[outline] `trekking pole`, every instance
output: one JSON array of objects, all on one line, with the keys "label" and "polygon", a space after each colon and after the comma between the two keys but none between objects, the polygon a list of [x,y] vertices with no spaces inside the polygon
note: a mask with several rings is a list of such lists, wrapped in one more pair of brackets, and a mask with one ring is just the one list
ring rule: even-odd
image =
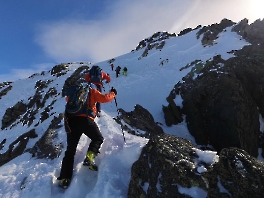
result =
[{"label": "trekking pole", "polygon": [[[110,81],[108,84],[109,88],[109,93],[111,89],[110,86]],[[111,109],[112,107],[112,103],[113,101],[111,99]]]},{"label": "trekking pole", "polygon": [[117,110],[118,116],[119,121],[120,120],[121,128],[123,135],[124,141],[126,144],[125,137],[123,127],[121,121],[118,108],[116,98],[115,96],[114,98]]},{"label": "trekking pole", "polygon": [[103,81],[101,81],[103,90],[105,92],[104,84]]}]

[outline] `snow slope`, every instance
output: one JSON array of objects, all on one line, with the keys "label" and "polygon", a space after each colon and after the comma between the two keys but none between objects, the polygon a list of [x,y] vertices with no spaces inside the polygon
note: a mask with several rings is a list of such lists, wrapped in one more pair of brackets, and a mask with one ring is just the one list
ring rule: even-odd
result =
[{"label": "snow slope", "polygon": [[[64,144],[63,153],[57,158],[53,160],[32,158],[30,154],[26,153],[0,167],[0,197],[37,197],[76,197],[99,197],[126,197],[130,178],[130,170],[132,165],[139,157],[142,148],[149,140],[125,133],[126,143],[124,143],[123,136],[120,126],[112,118],[117,116],[117,108],[114,101],[102,105],[102,117],[96,119],[105,139],[96,162],[99,166],[99,172],[93,172],[81,165],[90,141],[86,136],[82,136],[75,155],[74,174],[71,185],[67,190],[59,189],[56,179],[59,175],[61,163],[66,146],[66,135],[63,128],[58,129],[58,137],[53,141]],[[179,71],[183,67],[195,60],[208,60],[219,54],[225,59],[231,58],[232,54],[226,53],[232,50],[237,50],[249,44],[229,28],[221,33],[213,46],[202,47],[201,39],[196,39],[196,34],[199,29],[182,36],[165,40],[166,43],[162,50],[151,49],[146,57],[140,58],[144,50],[134,51],[114,58],[114,66],[128,67],[128,76],[115,77],[115,72],[111,70],[108,60],[97,63],[103,70],[110,74],[112,79],[109,85],[104,85],[107,93],[112,86],[117,89],[118,94],[116,98],[118,107],[131,112],[137,103],[148,110],[153,116],[155,121],[163,124],[163,130],[167,133],[176,135],[190,140],[195,144],[194,138],[189,134],[185,121],[173,127],[166,127],[162,110],[162,105],[167,105],[166,98],[177,82],[191,70],[190,68]],[[35,82],[39,80],[45,81],[52,80],[48,88],[45,88],[43,94],[51,87],[55,87],[58,91],[62,90],[64,82],[81,64],[77,63],[72,63],[67,74],[60,77],[51,76],[47,70],[44,75],[37,74],[30,78],[19,80],[12,83],[13,89],[0,100],[1,107],[0,116],[2,118],[7,108],[11,107],[21,100],[27,103],[29,97],[35,95]],[[32,129],[39,120],[41,109],[34,122],[30,127],[20,125],[1,131],[0,136],[1,142],[5,137],[7,146],[23,133]],[[46,106],[55,98],[57,99],[52,110],[48,113],[55,116],[64,111],[65,100],[59,94],[47,101]],[[49,118],[35,128],[37,134],[41,137],[49,125],[53,117]],[[206,193],[194,188],[190,190],[181,189],[183,193],[194,195],[198,197],[206,197]],[[30,141],[26,148],[32,148],[37,140],[37,138]],[[176,102],[181,107],[181,99],[177,97]],[[4,153],[9,147],[5,146],[0,152]],[[203,152],[203,155],[212,156],[212,153]],[[162,60],[164,64],[160,66]]]}]

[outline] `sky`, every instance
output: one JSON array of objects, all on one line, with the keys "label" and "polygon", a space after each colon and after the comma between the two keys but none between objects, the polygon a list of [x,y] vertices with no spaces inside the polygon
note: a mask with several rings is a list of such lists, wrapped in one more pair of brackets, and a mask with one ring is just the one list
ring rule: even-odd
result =
[{"label": "sky", "polygon": [[[162,105],[168,106],[166,98],[176,83],[180,81],[192,68],[179,69],[196,60],[206,61],[218,54],[225,60],[233,56],[229,51],[241,49],[244,45],[250,45],[228,27],[224,32],[220,33],[215,45],[203,47],[201,43],[202,37],[196,39],[197,29],[185,35],[169,39],[162,50],[150,50],[147,57],[139,59],[144,49],[115,57],[114,66],[128,67],[128,76],[120,75],[117,79],[106,60],[97,64],[112,77],[109,86],[105,84],[105,92],[109,91],[112,86],[116,88],[117,92],[117,107],[114,101],[102,105],[102,116],[96,120],[105,140],[95,161],[99,168],[98,172],[91,171],[82,165],[90,141],[86,136],[82,136],[78,145],[74,163],[74,172],[70,187],[66,190],[60,189],[56,179],[59,175],[61,163],[66,146],[66,135],[63,127],[57,130],[57,137],[53,140],[55,144],[62,143],[64,147],[61,155],[53,160],[32,158],[30,154],[26,153],[14,159],[0,167],[0,197],[7,198],[26,198],[30,197],[41,198],[61,198],[66,197],[85,198],[123,198],[127,197],[131,166],[139,157],[142,147],[147,144],[148,139],[132,135],[124,131],[124,137],[120,126],[112,118],[117,116],[117,108],[121,108],[128,112],[132,111],[135,105],[139,104],[145,108],[152,114],[155,121],[160,123],[165,133],[188,139],[195,145],[199,146],[189,132],[185,120],[177,125],[167,127],[163,116]],[[43,89],[43,93],[47,92],[51,86],[61,91],[65,81],[81,64],[77,63],[72,63],[67,74],[59,77],[53,76],[48,72],[43,75],[37,74],[30,78],[16,80],[8,94],[0,99],[0,118],[4,115],[6,109],[15,105],[17,101],[23,100],[26,104],[29,98],[35,94],[35,82],[39,80],[50,82],[49,86]],[[40,120],[40,114],[50,103],[55,102],[50,109],[50,115],[56,115],[63,112],[66,100],[58,94],[48,99],[43,109],[39,109],[34,121],[30,127],[18,124],[0,133],[0,140],[6,138],[6,143],[0,152],[4,153],[8,149],[8,145],[24,132],[35,128],[37,135],[41,137],[54,117],[52,116],[37,126],[33,126]],[[195,150],[200,160],[210,164],[217,163],[219,157],[216,152],[196,149]],[[207,192],[197,187],[187,188],[178,185],[180,193],[196,198],[206,198]],[[207,171],[198,161],[195,165],[199,172]],[[174,102],[182,108],[182,98],[178,95]],[[27,148],[32,148],[38,139],[34,138],[28,143]],[[264,131],[264,120],[260,115],[260,132]],[[222,185],[218,183],[221,192],[228,192]],[[169,60],[164,65],[160,66],[161,60]],[[259,150],[259,160],[264,161],[260,154],[263,151]],[[148,185],[145,181],[144,187],[145,193]],[[145,133],[138,129],[137,133]]]},{"label": "sky", "polygon": [[264,5],[263,0],[184,0],[186,1],[178,0],[135,0],[131,1],[127,0],[106,0],[102,1],[92,0],[80,0],[76,1],[68,0],[47,0],[43,1],[29,0],[20,1],[12,0],[0,0],[0,82],[7,81],[12,81],[28,77],[30,74],[48,70],[55,65],[61,63],[79,61],[85,61],[95,63],[109,59],[127,53],[136,48],[139,42],[144,39],[159,31],[165,31],[178,34],[182,30],[189,27],[194,28],[200,25],[209,25],[215,23],[219,23],[224,17],[236,22],[245,18],[249,19],[249,23],[253,22],[257,19],[263,19],[264,13],[262,9]]}]

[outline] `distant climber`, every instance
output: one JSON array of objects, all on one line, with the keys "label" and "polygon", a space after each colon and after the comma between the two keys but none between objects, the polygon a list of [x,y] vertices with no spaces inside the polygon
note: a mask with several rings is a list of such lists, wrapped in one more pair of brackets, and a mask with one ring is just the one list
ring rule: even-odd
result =
[{"label": "distant climber", "polygon": [[114,66],[114,64],[112,62],[111,65],[110,65],[113,72]]},{"label": "distant climber", "polygon": [[116,73],[116,79],[120,73],[121,67],[119,66],[115,69]]},{"label": "distant climber", "polygon": [[122,73],[124,76],[127,76],[127,67],[124,67]]},{"label": "distant climber", "polygon": [[[95,65],[90,69],[89,73],[86,74],[85,79],[88,82],[90,82],[96,85],[98,91],[102,93],[103,81],[105,81],[105,83],[109,83],[111,80],[110,76],[99,67],[100,66]],[[101,107],[100,101],[96,103],[97,112],[97,116],[100,117]]]}]

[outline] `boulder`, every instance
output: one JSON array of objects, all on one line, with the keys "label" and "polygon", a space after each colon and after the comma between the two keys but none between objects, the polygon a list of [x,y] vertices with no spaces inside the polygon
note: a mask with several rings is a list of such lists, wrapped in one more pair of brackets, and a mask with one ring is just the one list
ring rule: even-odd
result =
[{"label": "boulder", "polygon": [[179,191],[179,187],[189,188],[193,186],[197,186],[205,190],[206,190],[206,184],[196,170],[196,161],[199,157],[193,149],[194,145],[190,141],[172,135],[164,134],[152,136],[146,146],[143,148],[139,158],[132,166],[131,173],[131,178],[128,191],[128,198],[141,197],[189,197],[187,196],[183,196]]},{"label": "boulder", "polygon": [[2,125],[1,129],[3,130],[4,128],[8,127],[12,124],[23,114],[27,111],[27,105],[20,101],[18,102],[12,107],[8,108],[3,116],[2,121]]},{"label": "boulder", "polygon": [[203,197],[213,198],[217,197],[221,198],[236,197],[253,197],[259,198],[263,197],[264,187],[263,178],[264,180],[264,163],[253,157],[243,150],[236,148],[226,148],[221,151],[219,157],[215,152],[208,150],[201,150],[187,140],[173,135],[165,134],[161,134],[152,136],[146,146],[143,148],[138,160],[133,163],[131,171],[131,179],[129,185],[127,197],[129,198],[140,197],[144,198],[163,197],[195,197],[195,195],[187,192],[195,191],[203,194]]},{"label": "boulder", "polygon": [[[127,112],[121,108],[117,110],[119,110],[120,114],[120,118],[116,119],[116,121],[120,124],[121,124],[122,129],[127,131],[132,134],[140,136],[149,138],[151,136],[155,134],[160,134],[164,133],[162,129],[155,121],[153,117],[149,112],[149,111],[138,104],[134,106],[134,110],[130,112]],[[127,124],[122,124],[121,120],[125,123]]]},{"label": "boulder", "polygon": [[207,180],[208,184],[208,193],[207,197],[250,197],[259,198],[263,197],[264,189],[264,163],[260,161],[253,157],[243,150],[236,148],[226,148],[221,151],[219,157],[219,162],[206,172],[203,173],[203,177]]}]

